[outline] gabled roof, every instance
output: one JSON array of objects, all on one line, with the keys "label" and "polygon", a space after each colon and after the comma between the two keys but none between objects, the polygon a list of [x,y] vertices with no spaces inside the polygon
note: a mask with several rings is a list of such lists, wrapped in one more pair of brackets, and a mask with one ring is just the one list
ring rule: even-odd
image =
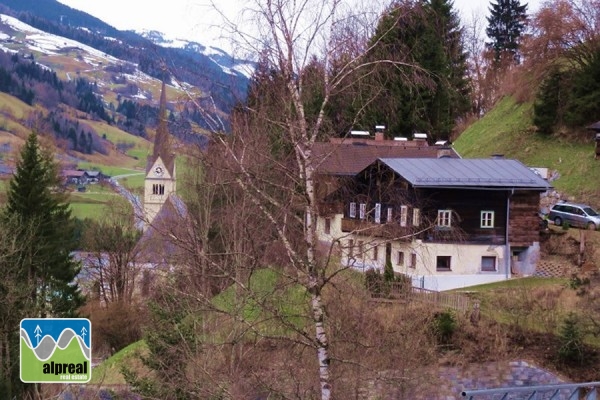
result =
[{"label": "gabled roof", "polygon": [[505,159],[459,159],[445,158],[425,159],[383,158],[379,161],[404,178],[413,186],[419,188],[460,188],[497,189],[501,188],[508,189],[530,189],[544,191],[550,189],[551,185],[532,170],[517,160]]},{"label": "gabled roof", "polygon": [[[365,168],[379,158],[438,158],[438,150],[442,150],[440,146],[430,146],[425,143],[422,145],[415,145],[411,143],[407,145],[403,145],[390,141],[384,142],[371,142],[374,144],[348,143],[344,143],[318,142],[313,145],[313,154],[314,158],[318,164],[317,169],[320,174],[353,176]],[[450,158],[460,158],[460,156],[451,148],[447,148]]]},{"label": "gabled roof", "polygon": [[187,208],[184,202],[174,193],[169,195],[154,219],[151,225],[146,228],[137,245],[139,253],[139,259],[144,262],[152,262],[169,265],[176,264],[181,261],[185,254],[185,250],[183,248],[190,239],[190,221]]}]

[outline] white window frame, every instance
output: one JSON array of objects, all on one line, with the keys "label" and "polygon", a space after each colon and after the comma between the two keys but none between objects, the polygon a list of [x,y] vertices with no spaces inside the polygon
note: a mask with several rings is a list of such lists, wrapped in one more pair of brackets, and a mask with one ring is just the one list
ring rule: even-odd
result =
[{"label": "white window frame", "polygon": [[360,203],[359,206],[359,219],[363,220],[366,219],[366,203]]},{"label": "white window frame", "polygon": [[378,224],[382,223],[381,222],[381,203],[376,203],[375,205],[374,222]]},{"label": "white window frame", "polygon": [[489,229],[494,228],[495,212],[493,211],[485,210],[480,212],[480,228],[484,228]]},{"label": "white window frame", "polygon": [[403,204],[400,208],[400,226],[402,227],[406,227],[407,225],[407,221],[408,207],[404,205]]},{"label": "white window frame", "polygon": [[392,207],[388,207],[387,210],[387,217],[386,221],[387,223],[391,223],[393,219],[393,209]]},{"label": "white window frame", "polygon": [[349,217],[352,218],[356,218],[356,204],[355,202],[351,202],[349,208]]},{"label": "white window frame", "polygon": [[421,220],[420,209],[416,208],[414,208],[413,211],[413,226],[417,227],[420,226],[421,222]]},{"label": "white window frame", "polygon": [[450,228],[452,224],[452,211],[447,209],[443,209],[445,210],[438,210],[438,214],[437,218],[436,225],[440,227],[445,227]]}]

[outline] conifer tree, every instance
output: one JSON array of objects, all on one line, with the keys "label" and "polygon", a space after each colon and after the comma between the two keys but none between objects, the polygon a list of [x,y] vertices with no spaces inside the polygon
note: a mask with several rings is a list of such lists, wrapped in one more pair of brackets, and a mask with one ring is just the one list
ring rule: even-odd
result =
[{"label": "conifer tree", "polygon": [[16,229],[12,233],[16,240],[23,243],[23,248],[15,256],[19,266],[19,278],[30,283],[33,288],[30,293],[31,307],[28,311],[30,317],[65,317],[74,316],[82,303],[82,299],[77,286],[73,281],[80,269],[70,253],[75,249],[74,224],[66,198],[56,190],[59,183],[57,166],[53,161],[50,153],[45,151],[38,142],[37,135],[33,132],[28,138],[21,152],[14,176],[10,182],[4,216],[18,221],[20,226],[35,226],[36,229],[32,237],[29,232]]},{"label": "conifer tree", "polygon": [[[469,93],[466,75],[467,70],[466,55],[463,46],[460,22],[451,2],[447,0],[432,0],[412,3],[403,1],[393,5],[380,20],[375,34],[371,41],[371,50],[370,59],[375,60],[395,60],[419,66],[418,72],[409,67],[403,68],[396,65],[380,64],[372,75],[370,86],[377,91],[375,99],[366,106],[364,116],[360,119],[358,128],[370,129],[377,124],[384,124],[392,135],[406,136],[416,132],[428,132],[435,138],[449,138],[457,118],[469,110]],[[360,97],[371,98],[363,93]]]},{"label": "conifer tree", "polygon": [[494,51],[494,58],[496,62],[500,61],[504,54],[510,55],[514,61],[519,62],[519,51],[520,40],[526,28],[527,14],[527,4],[521,5],[520,0],[496,0],[496,3],[490,3],[489,10],[491,14],[487,17],[488,25],[486,32],[491,41],[487,43],[487,46]]}]

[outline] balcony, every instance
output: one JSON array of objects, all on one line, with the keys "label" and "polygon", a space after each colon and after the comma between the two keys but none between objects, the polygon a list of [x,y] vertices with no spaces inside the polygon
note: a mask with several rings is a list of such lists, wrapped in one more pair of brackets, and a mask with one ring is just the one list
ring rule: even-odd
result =
[{"label": "balcony", "polygon": [[397,223],[375,223],[372,221],[347,218],[342,218],[341,228],[342,232],[352,232],[359,235],[377,237],[388,239],[398,239],[412,234],[420,227],[402,227]]}]

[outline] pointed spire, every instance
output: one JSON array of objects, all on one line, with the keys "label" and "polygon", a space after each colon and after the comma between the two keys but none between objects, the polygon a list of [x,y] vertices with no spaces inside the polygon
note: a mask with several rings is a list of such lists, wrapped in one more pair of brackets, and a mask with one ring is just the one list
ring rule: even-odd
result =
[{"label": "pointed spire", "polygon": [[158,118],[158,124],[154,141],[153,153],[151,159],[149,159],[148,167],[149,169],[159,156],[160,156],[172,176],[173,171],[172,170],[174,162],[174,157],[171,145],[170,135],[168,130],[166,90],[166,85],[163,79],[162,84]]},{"label": "pointed spire", "polygon": [[156,159],[160,155],[163,159],[170,155],[169,136],[167,121],[166,94],[166,87],[164,79],[162,85],[159,109],[158,118],[159,119],[154,144],[153,158]]}]

